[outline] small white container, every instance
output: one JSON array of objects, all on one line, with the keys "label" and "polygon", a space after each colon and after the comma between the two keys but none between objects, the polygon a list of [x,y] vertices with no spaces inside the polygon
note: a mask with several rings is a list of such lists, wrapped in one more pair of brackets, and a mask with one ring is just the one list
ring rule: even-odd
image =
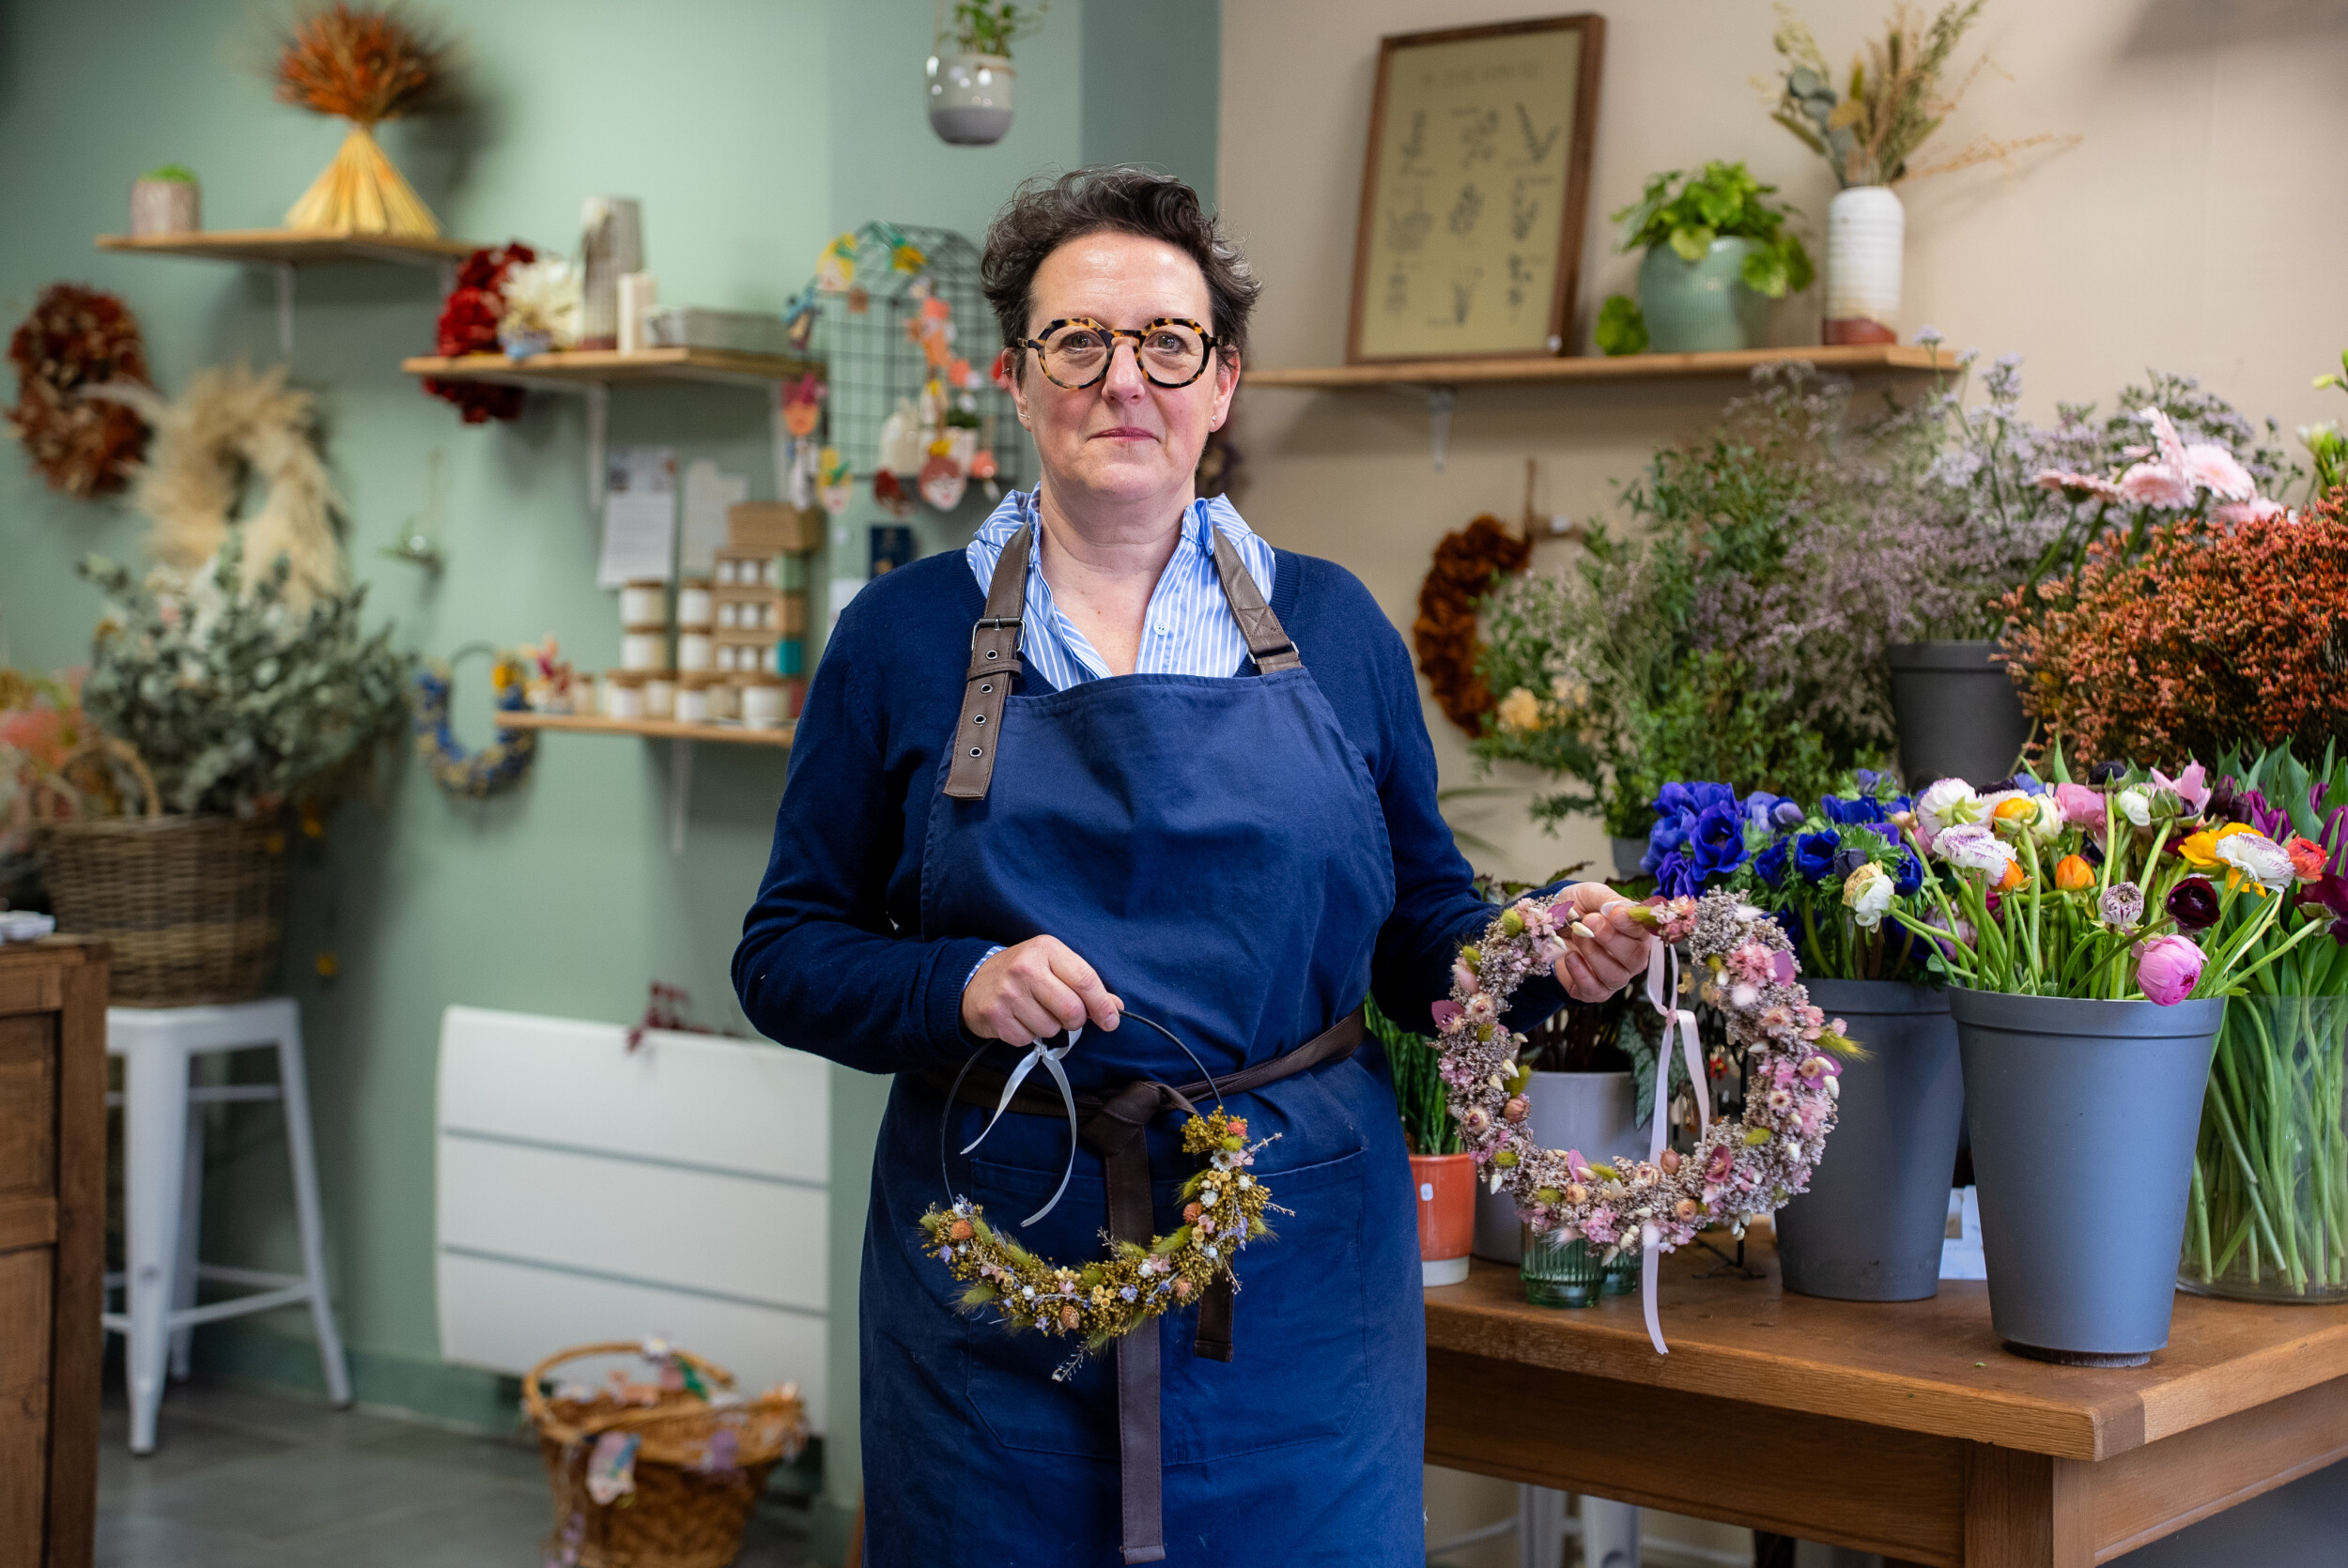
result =
[{"label": "small white container", "polygon": [[779,728],[785,719],[786,688],[781,677],[759,673],[751,673],[737,680],[741,701],[741,718],[746,729],[767,730]]},{"label": "small white container", "polygon": [[680,582],[676,603],[676,619],[680,629],[706,629],[712,623],[712,596],[710,581],[705,578],[687,577]]},{"label": "small white container", "polygon": [[640,578],[627,581],[620,590],[620,618],[624,627],[665,626],[668,619],[669,607],[667,584],[661,579]]},{"label": "small white container", "polygon": [[713,645],[710,634],[704,630],[687,630],[680,632],[677,641],[677,669],[686,671],[704,671],[713,668]]},{"label": "small white container", "polygon": [[719,676],[709,678],[705,690],[710,722],[738,722],[740,712],[739,691],[730,679]]},{"label": "small white container", "polygon": [[679,687],[673,677],[664,674],[655,674],[644,681],[642,707],[644,717],[656,719],[670,719],[675,716]]},{"label": "small white container", "polygon": [[600,707],[603,717],[636,721],[644,717],[644,678],[639,671],[618,670],[606,672],[601,682]]},{"label": "small white container", "polygon": [[714,565],[714,579],[717,586],[728,587],[736,586],[737,578],[735,563],[730,560],[719,560]]},{"label": "small white container", "polygon": [[645,672],[669,669],[668,639],[665,627],[657,624],[631,624],[624,630],[620,666],[625,670]]},{"label": "small white container", "polygon": [[677,721],[687,723],[707,723],[711,716],[710,692],[718,680],[713,674],[702,672],[681,675],[677,683],[674,699],[674,716]]},{"label": "small white container", "polygon": [[735,648],[731,645],[722,645],[717,648],[714,668],[720,672],[732,672],[737,669],[738,663]]},{"label": "small white container", "polygon": [[739,616],[739,607],[733,603],[729,602],[718,606],[716,625],[720,629],[732,629],[737,626]]}]

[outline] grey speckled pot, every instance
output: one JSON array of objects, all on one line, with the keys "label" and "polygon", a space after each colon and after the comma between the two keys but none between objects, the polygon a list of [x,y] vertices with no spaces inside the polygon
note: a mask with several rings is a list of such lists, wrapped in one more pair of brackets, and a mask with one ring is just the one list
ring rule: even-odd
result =
[{"label": "grey speckled pot", "polygon": [[1807,1191],[1778,1211],[1775,1221],[1784,1284],[1798,1293],[1839,1299],[1890,1301],[1929,1299],[1937,1293],[1950,1189],[1965,1101],[1955,1029],[1946,992],[1899,981],[1807,980],[1810,1000],[1831,1016],[1842,1016],[1869,1058],[1846,1065],[1841,1080],[1838,1120]]},{"label": "grey speckled pot", "polygon": [[1979,785],[2010,776],[2029,733],[2029,723],[2005,667],[1993,659],[1997,644],[1982,640],[1893,643],[1886,652],[1903,776],[1914,792],[1941,777],[1958,777]]},{"label": "grey speckled pot", "polygon": [[2078,1365],[2140,1365],[2168,1341],[2200,1115],[2224,1002],[2211,998],[2174,1005],[2021,996],[1953,989],[1948,993],[1957,1031],[1970,1119],[1993,1329],[2018,1354]]}]

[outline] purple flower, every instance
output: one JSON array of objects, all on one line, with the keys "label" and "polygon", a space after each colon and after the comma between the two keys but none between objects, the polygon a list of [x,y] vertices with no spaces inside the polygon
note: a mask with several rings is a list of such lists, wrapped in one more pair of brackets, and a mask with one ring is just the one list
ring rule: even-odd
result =
[{"label": "purple flower", "polygon": [[1660,860],[1653,873],[1657,879],[1659,891],[1670,898],[1696,896],[1701,890],[1700,880],[1685,851],[1675,851]]},{"label": "purple flower", "polygon": [[1744,861],[1743,820],[1733,803],[1718,803],[1707,807],[1697,815],[1689,842],[1688,853],[1698,878],[1707,878],[1733,870]]},{"label": "purple flower", "polygon": [[1887,819],[1882,805],[1870,794],[1854,798],[1829,795],[1820,802],[1822,812],[1830,822],[1841,824],[1858,824],[1880,822]]},{"label": "purple flower", "polygon": [[1791,839],[1781,837],[1772,841],[1753,861],[1755,871],[1766,884],[1773,888],[1782,886],[1784,882],[1791,847]]},{"label": "purple flower", "polygon": [[1904,898],[1912,896],[1920,890],[1923,877],[1923,867],[1912,848],[1903,846],[1901,850],[1902,863],[1895,875],[1894,891],[1896,896]]},{"label": "purple flower", "polygon": [[[1783,833],[1799,827],[1805,819],[1805,814],[1799,804],[1789,799],[1781,798],[1769,813],[1769,825],[1778,832]],[[2348,814],[2348,808],[2343,808],[2343,814]]]},{"label": "purple flower", "polygon": [[2219,901],[2216,889],[2208,880],[2196,876],[2180,881],[2167,899],[2166,909],[2184,930],[2192,931],[2203,930],[2215,924],[2219,915]]},{"label": "purple flower", "polygon": [[1831,873],[1839,845],[1837,836],[1831,831],[1800,835],[1795,838],[1793,858],[1796,870],[1808,882],[1816,883]]},{"label": "purple flower", "polygon": [[2334,922],[2329,933],[2338,945],[2348,947],[2348,879],[2336,870],[2303,888],[2300,895],[2301,904],[2321,909],[2332,915]]}]

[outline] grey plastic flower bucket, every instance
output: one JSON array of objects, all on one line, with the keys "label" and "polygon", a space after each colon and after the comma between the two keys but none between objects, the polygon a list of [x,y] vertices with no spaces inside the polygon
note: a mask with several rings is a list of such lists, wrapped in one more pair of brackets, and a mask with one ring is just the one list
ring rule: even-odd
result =
[{"label": "grey plastic flower bucket", "polygon": [[1915,791],[1941,777],[1958,777],[1979,785],[2003,778],[2013,772],[2031,727],[2005,667],[1995,659],[1997,644],[1986,640],[1892,643],[1886,652],[1903,776]]},{"label": "grey plastic flower bucket", "polygon": [[1957,1033],[1970,1114],[1993,1329],[2016,1354],[2074,1365],[2140,1365],[2168,1342],[2200,1115],[2224,1000],[2191,1000],[2175,1005],[2014,995],[1954,989],[1948,992]]},{"label": "grey plastic flower bucket", "polygon": [[1966,1101],[1955,1030],[1947,992],[1901,981],[1806,980],[1812,1003],[1844,1020],[1868,1058],[1844,1065],[1836,1124],[1807,1190],[1778,1211],[1775,1222],[1784,1287],[1805,1295],[1848,1300],[1892,1301],[1928,1299],[1937,1295],[1952,1176]]},{"label": "grey plastic flower bucket", "polygon": [[[1621,1155],[1645,1156],[1649,1137],[1636,1123],[1638,1109],[1634,1076],[1628,1071],[1596,1072],[1534,1072],[1529,1092],[1531,1131],[1544,1148],[1580,1148],[1588,1159],[1603,1160]],[[1513,1195],[1505,1190],[1494,1194],[1482,1183],[1476,1189],[1476,1217],[1474,1253],[1493,1261],[1515,1264],[1522,1260],[1522,1236]]]}]

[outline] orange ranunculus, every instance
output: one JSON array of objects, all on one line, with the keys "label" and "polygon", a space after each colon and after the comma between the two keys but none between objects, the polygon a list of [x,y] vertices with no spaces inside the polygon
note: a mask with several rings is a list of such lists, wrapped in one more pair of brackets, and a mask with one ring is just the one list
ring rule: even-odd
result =
[{"label": "orange ranunculus", "polygon": [[2284,847],[2292,862],[2295,878],[2304,883],[2319,882],[2327,872],[2328,858],[2323,847],[2302,836],[2294,835]]},{"label": "orange ranunculus", "polygon": [[2082,856],[2069,853],[2060,861],[2055,871],[2056,885],[2062,891],[2079,891],[2093,886],[2095,879],[2093,869]]},{"label": "orange ranunculus", "polygon": [[1996,820],[2008,820],[2030,817],[2035,810],[2034,798],[2026,794],[2018,794],[1999,804],[1993,814]]},{"label": "orange ranunculus", "polygon": [[2028,879],[2018,861],[2008,861],[1997,886],[2000,891],[2009,891],[2019,888],[2027,883]]}]

